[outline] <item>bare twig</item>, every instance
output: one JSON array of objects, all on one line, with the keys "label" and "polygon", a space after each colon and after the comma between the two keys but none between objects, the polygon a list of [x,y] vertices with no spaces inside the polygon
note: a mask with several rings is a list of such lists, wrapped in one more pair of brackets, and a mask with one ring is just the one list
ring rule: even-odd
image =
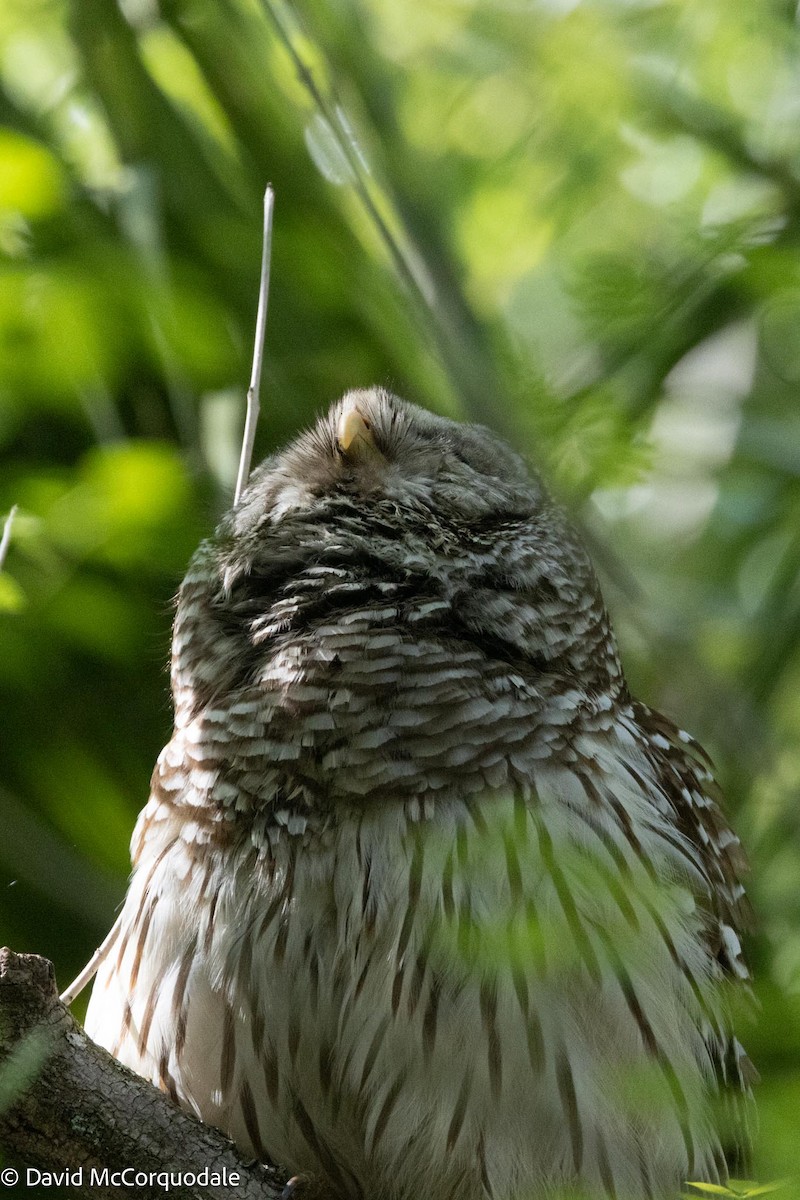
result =
[{"label": "bare twig", "polygon": [[2,536],[0,539],[0,569],[1,571],[10,545],[12,528],[14,520],[18,510],[18,506],[14,505],[9,512],[4,524]]},{"label": "bare twig", "polygon": [[[246,418],[234,500],[234,505],[238,504],[249,477],[256,430],[260,406],[260,388],[267,313],[270,273],[274,192],[272,186],[268,184],[264,197],[263,239],[259,294],[250,385],[248,389]],[[103,943],[96,951],[86,966],[62,994],[61,1001],[67,1005],[71,1004],[92,979],[116,938],[119,926],[119,918]],[[12,510],[7,522],[0,551],[5,547],[10,529],[10,522],[16,510]]]},{"label": "bare twig", "polygon": [[[36,955],[17,955],[4,948],[0,953],[0,1079],[6,1103],[0,1114],[0,1143],[7,1156],[3,1179],[9,1194],[27,1194],[26,1183],[37,1182],[36,1172],[68,1172],[69,1195],[88,1200],[154,1200],[167,1195],[178,1200],[279,1200],[286,1177],[245,1160],[222,1134],[179,1109],[170,1099],[91,1042],[58,999],[52,964]],[[17,1172],[19,1190],[11,1173]]]},{"label": "bare twig", "polygon": [[121,926],[122,914],[120,913],[106,937],[102,943],[79,974],[60,996],[60,1002],[68,1008],[94,977],[117,938]]},{"label": "bare twig", "polygon": [[250,384],[247,394],[247,406],[245,426],[234,500],[234,506],[238,505],[249,478],[257,423],[260,407],[260,385],[267,312],[270,272],[274,194],[272,186],[268,184],[264,197],[263,243],[259,295],[253,357]]},{"label": "bare twig", "polygon": [[451,398],[464,407],[465,415],[513,436],[512,400],[502,373],[495,368],[495,353],[485,324],[478,320],[459,287],[459,270],[437,229],[433,213],[423,214],[416,198],[388,186],[367,160],[363,144],[357,140],[345,107],[328,77],[336,75],[318,41],[310,40],[294,0],[259,0],[294,66],[298,77],[348,169],[350,183],[371,225],[376,231],[409,298],[418,333],[429,346],[449,377]]},{"label": "bare twig", "polygon": [[[311,66],[299,49],[300,40],[295,36],[286,17],[293,13],[293,6],[278,5],[272,0],[261,1],[296,69],[299,78],[304,85],[324,122],[334,137],[338,148],[352,173],[353,183],[360,200],[383,240],[398,274],[412,295],[416,297],[425,313],[438,313],[436,289],[426,265],[415,248],[394,203],[385,189],[381,189],[380,203],[373,194],[374,187],[361,147],[357,146],[341,105],[332,97],[326,96],[324,87],[319,83]],[[391,215],[392,229],[385,215],[387,208]]]}]

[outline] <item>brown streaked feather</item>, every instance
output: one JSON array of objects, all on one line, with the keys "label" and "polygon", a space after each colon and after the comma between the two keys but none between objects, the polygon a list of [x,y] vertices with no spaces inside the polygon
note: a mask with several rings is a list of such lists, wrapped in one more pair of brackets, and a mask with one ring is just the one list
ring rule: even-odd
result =
[{"label": "brown streaked feather", "polygon": [[287,1043],[290,1063],[294,1065],[296,1061],[300,1043],[301,1031],[299,1017],[296,1011],[291,1011],[289,1019],[287,1038]]},{"label": "brown streaked feather", "polygon": [[262,1042],[260,1056],[263,1076],[268,1096],[273,1107],[277,1106],[279,1097],[280,1077],[278,1062],[274,1048],[269,1040]]},{"label": "brown streaked feather", "polygon": [[536,822],[542,861],[552,879],[559,902],[584,964],[595,983],[599,986],[602,980],[601,968],[567,882],[555,858],[552,840],[544,822],[540,819]]},{"label": "brown streaked feather", "polygon": [[389,1017],[384,1017],[379,1024],[371,1040],[362,1069],[359,1089],[361,1094],[366,1094],[367,1085],[370,1079],[382,1044],[389,1025]]},{"label": "brown streaked feather", "polygon": [[480,1166],[480,1176],[482,1185],[486,1196],[489,1200],[493,1200],[494,1194],[489,1178],[487,1167],[485,1138],[482,1132],[478,1137],[477,1148],[478,1161]]},{"label": "brown streaked feather", "polygon": [[252,1144],[259,1159],[263,1161],[268,1157],[263,1146],[256,1107],[250,1087],[246,1079],[240,1083],[239,1096],[239,1102],[246,1128]]},{"label": "brown streaked feather", "polygon": [[174,1079],[169,1070],[169,1047],[164,1047],[159,1059],[158,1071],[159,1087],[168,1094],[175,1104],[179,1102],[176,1084]]},{"label": "brown streaked feather", "polygon": [[616,1200],[617,1193],[607,1148],[601,1133],[596,1129],[595,1136],[598,1168],[605,1191],[611,1200]]},{"label": "brown streaked feather", "polygon": [[430,1063],[435,1048],[438,1013],[441,995],[441,981],[437,973],[432,973],[427,1003],[425,1009],[422,1028],[423,1036],[423,1052],[425,1060]]},{"label": "brown streaked feather", "polygon": [[143,1012],[137,1042],[137,1049],[143,1057],[147,1050],[151,1025],[154,1017],[159,997],[158,983],[156,983],[149,990]]},{"label": "brown streaked feather", "polygon": [[571,1066],[569,1057],[562,1047],[556,1058],[556,1073],[558,1087],[569,1132],[572,1151],[573,1165],[576,1172],[580,1171],[583,1158],[583,1134]]},{"label": "brown streaked feather", "polygon": [[332,1077],[332,1068],[334,1059],[333,1046],[324,1036],[320,1042],[317,1059],[318,1063],[318,1073],[322,1095],[327,1099],[330,1092]]},{"label": "brown streaked feather", "polygon": [[455,1147],[462,1129],[466,1113],[473,1075],[472,1068],[468,1067],[462,1080],[453,1114],[448,1129],[446,1144],[448,1153],[452,1153]]},{"label": "brown streaked feather", "polygon": [[186,1000],[186,987],[196,955],[196,943],[194,939],[184,952],[174,988],[171,1009],[172,1019],[175,1031],[175,1051],[176,1057],[180,1057],[184,1047],[188,1014],[188,1004]]},{"label": "brown streaked feather", "polygon": [[402,1092],[405,1081],[403,1072],[401,1070],[389,1089],[378,1114],[370,1141],[369,1151],[373,1152],[377,1148],[385,1133],[392,1113]]},{"label": "brown streaked feather", "polygon": [[220,1086],[223,1096],[227,1096],[233,1080],[236,1058],[235,1017],[231,1004],[225,1003],[220,1060]]},{"label": "brown streaked feather", "polygon": [[297,1125],[309,1146],[322,1164],[331,1182],[346,1195],[360,1196],[361,1192],[355,1179],[333,1153],[325,1140],[321,1137],[300,1098],[295,1093],[292,1103],[292,1109]]},{"label": "brown streaked feather", "polygon": [[497,1022],[497,987],[494,981],[485,980],[481,985],[480,992],[480,1007],[483,1026],[486,1037],[486,1049],[490,1084],[493,1096],[497,1099],[500,1095],[502,1084],[502,1049]]}]

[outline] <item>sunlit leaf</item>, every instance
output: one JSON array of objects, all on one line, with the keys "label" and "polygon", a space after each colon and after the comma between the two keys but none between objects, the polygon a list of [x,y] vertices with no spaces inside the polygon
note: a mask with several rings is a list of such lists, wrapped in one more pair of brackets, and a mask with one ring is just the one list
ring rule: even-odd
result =
[{"label": "sunlit leaf", "polygon": [[25,607],[26,599],[24,591],[17,581],[4,570],[0,575],[0,612],[13,613],[19,612]]},{"label": "sunlit leaf", "polygon": [[698,1192],[704,1194],[717,1195],[730,1197],[738,1194],[726,1186],[710,1183],[698,1182],[690,1181],[689,1185]]},{"label": "sunlit leaf", "polygon": [[62,206],[64,199],[64,186],[62,172],[51,152],[43,145],[9,130],[0,129],[0,209],[16,210],[27,218],[34,219],[50,216]]}]

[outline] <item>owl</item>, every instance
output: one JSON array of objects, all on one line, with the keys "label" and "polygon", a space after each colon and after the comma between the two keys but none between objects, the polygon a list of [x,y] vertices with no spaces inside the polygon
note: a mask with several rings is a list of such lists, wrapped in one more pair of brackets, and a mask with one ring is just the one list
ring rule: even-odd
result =
[{"label": "owl", "polygon": [[536,1200],[561,1194],[626,1198],[673,1197],[685,1181],[725,1178],[726,1112],[748,1086],[748,1061],[730,1026],[731,995],[746,976],[739,939],[744,912],[741,848],[725,821],[708,757],[689,735],[630,695],[590,559],[568,520],[521,458],[486,429],[444,420],[377,388],[347,393],[313,428],[257,469],[241,502],[195,554],[179,592],[172,650],[173,735],[160,756],[132,840],[133,873],[117,936],[95,981],[86,1027],[97,1042],[250,1153],[340,1200]]}]

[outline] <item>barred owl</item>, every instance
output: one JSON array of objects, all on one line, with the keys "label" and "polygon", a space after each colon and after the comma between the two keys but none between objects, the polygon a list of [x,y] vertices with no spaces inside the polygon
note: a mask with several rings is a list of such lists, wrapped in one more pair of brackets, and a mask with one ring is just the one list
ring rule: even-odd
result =
[{"label": "barred owl", "polygon": [[740,954],[741,848],[722,815],[708,757],[689,735],[630,695],[590,560],[564,515],[517,455],[484,428],[451,423],[375,389],[348,393],[312,430],[257,469],[241,503],[196,554],[179,591],[172,655],[175,732],[159,758],[132,843],[134,869],[118,936],[95,982],[86,1027],[112,1053],[256,1156],[322,1183],[326,1194],[348,1200],[534,1200],[568,1190],[611,1197],[675,1196],[683,1180],[725,1176],[720,1098],[746,1088],[747,1060],[729,1025],[729,988],[746,975]]}]

